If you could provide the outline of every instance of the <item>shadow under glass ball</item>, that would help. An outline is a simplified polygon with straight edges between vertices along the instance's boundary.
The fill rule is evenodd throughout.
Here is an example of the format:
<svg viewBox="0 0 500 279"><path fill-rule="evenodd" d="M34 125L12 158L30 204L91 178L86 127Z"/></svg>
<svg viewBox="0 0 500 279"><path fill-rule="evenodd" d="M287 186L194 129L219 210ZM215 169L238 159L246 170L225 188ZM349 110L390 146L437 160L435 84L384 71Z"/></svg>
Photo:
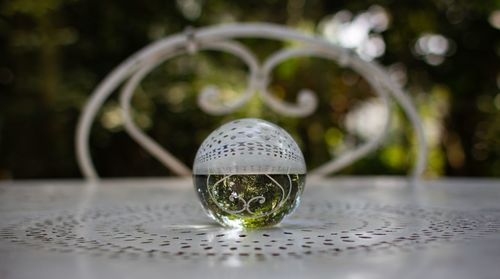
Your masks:
<svg viewBox="0 0 500 279"><path fill-rule="evenodd" d="M228 227L243 228L256 228L272 226L281 222L286 216L290 215L300 202L300 197L303 191L305 182L305 174L246 174L242 175L234 174L226 175L194 175L195 186L203 207L209 216L221 224Z"/></svg>

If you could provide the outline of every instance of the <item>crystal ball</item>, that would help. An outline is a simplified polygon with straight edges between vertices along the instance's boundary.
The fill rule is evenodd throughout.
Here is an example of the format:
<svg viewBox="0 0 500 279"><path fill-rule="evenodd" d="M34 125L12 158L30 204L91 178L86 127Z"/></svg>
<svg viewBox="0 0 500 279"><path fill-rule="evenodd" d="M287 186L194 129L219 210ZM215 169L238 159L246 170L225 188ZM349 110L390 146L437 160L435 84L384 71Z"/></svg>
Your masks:
<svg viewBox="0 0 500 279"><path fill-rule="evenodd" d="M274 124L260 119L247 118L233 121L223 125L211 133L203 142L196 155L193 168L194 184L203 208L208 215L223 226L237 228L255 228L272 226L280 223L283 219L291 214L298 205L305 185L306 167L303 155L297 144L289 134L283 129Z"/></svg>

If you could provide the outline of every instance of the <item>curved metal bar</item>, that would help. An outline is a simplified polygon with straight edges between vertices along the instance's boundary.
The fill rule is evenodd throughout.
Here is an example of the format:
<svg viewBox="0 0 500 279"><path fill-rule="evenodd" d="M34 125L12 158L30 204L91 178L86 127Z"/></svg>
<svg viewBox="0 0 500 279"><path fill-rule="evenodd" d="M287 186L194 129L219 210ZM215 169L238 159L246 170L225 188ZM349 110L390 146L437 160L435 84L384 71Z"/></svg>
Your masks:
<svg viewBox="0 0 500 279"><path fill-rule="evenodd" d="M388 113L384 124L384 128L379 134L356 149L341 154L338 158L334 159L315 169L309 172L312 175L324 176L337 171L351 164L376 149L381 144L388 132L391 121L390 96L381 86L380 82L376 79L368 72L364 68L357 64L349 64L345 61L342 62L343 66L352 68L352 69L360 74L374 88L375 92L382 101ZM280 63L291 58L310 56L323 58L338 61L338 57L331 53L329 53L327 49L319 49L309 47L311 48L293 48L281 50L275 53L268 58L263 65L262 71L265 76L270 76L271 71ZM264 92L263 88L260 92ZM277 102L281 102L279 99Z"/></svg>
<svg viewBox="0 0 500 279"><path fill-rule="evenodd" d="M372 73L382 87L387 88L397 102L401 107L413 126L417 137L418 146L417 151L417 159L412 171L412 177L413 181L419 180L425 170L427 159L427 145L422 123L417 111L410 98L401 88L396 82L394 82L381 66L374 62L370 63L361 63L361 59L356 59L351 62L358 64L357 68L363 68L370 73ZM412 185L416 185L414 182Z"/></svg>
<svg viewBox="0 0 500 279"><path fill-rule="evenodd" d="M85 106L77 124L75 145L76 145L78 163L85 178L92 180L96 180L98 176L90 157L89 146L89 137L91 126L96 116L98 110L113 91L130 75L143 65L145 58L151 59L156 56L155 51L149 53L144 49L123 62L112 71L97 87L92 94L89 100ZM180 35L165 42L162 46L162 51L173 51L185 41ZM154 50L159 51L158 46Z"/></svg>
<svg viewBox="0 0 500 279"><path fill-rule="evenodd" d="M130 102L135 90L145 76L151 72L155 68L167 60L184 53L185 51L178 50L173 52L167 53L162 57L145 63L143 67L138 70L127 82L120 95L120 101L125 129L133 139L166 167L170 169L175 173L182 176L187 176L191 175L191 170L168 151L161 147L157 142L142 131L134 124L130 116ZM224 42L214 42L201 44L197 47L201 50L211 50L224 51L240 57L248 64L253 77L258 70L257 59L243 46L236 42L226 41ZM249 100L255 90L255 82L250 79L248 87L244 95L229 104L219 107L208 107L218 113L227 113L238 108Z"/></svg>
<svg viewBox="0 0 500 279"><path fill-rule="evenodd" d="M148 63L134 74L128 81L124 87L120 95L120 105L122 109L122 113L125 129L132 138L134 140L165 166L178 175L187 176L191 174L190 168L189 168L169 152L161 147L157 142L152 139L135 125L130 114L130 100L135 90L142 79L154 68L162 62L181 53L179 52L173 52L158 60Z"/></svg>
<svg viewBox="0 0 500 279"><path fill-rule="evenodd" d="M222 103L222 105L216 105L221 101L216 100L219 92L215 86L209 86L203 89L198 99L198 105L206 112L216 115L220 115L230 113L239 108L247 102L248 102L255 92L257 87L259 66L257 59L248 49L239 43L232 41L224 41L220 42L213 42L205 44L200 44L200 50L214 50L228 52L242 59L246 63L249 68L249 75L247 88L240 98L234 100L228 103Z"/></svg>
<svg viewBox="0 0 500 279"><path fill-rule="evenodd" d="M420 176L425 168L426 160L426 145L422 125L415 108L408 97L389 77L377 63L364 61L360 58L349 54L347 50L332 44L321 38L300 33L290 29L272 24L254 23L246 23L244 24L231 24L201 28L196 31L196 39L200 42L239 38L256 37L286 41L291 40L299 41L305 45L310 47L326 49L333 57L337 57L340 64L362 65L363 69L374 75L383 87L389 89L396 100L402 107L414 127L418 140L417 162L413 172L414 177ZM118 66L103 80L92 94L82 113L77 126L76 139L77 159L84 176L89 179L97 179L97 174L90 159L89 146L89 135L91 126L98 110L113 91L127 78L150 61L164 53L175 50L188 44L192 45L188 37L181 33L164 38L145 47L137 52Z"/></svg>
<svg viewBox="0 0 500 279"><path fill-rule="evenodd" d="M275 97L269 92L268 87L272 70L276 66L280 63L290 58L302 56L314 55L303 48L294 48L288 49L281 50L271 55L263 64L261 72L261 81L259 90L262 100L274 110L284 115L291 116L306 116L312 113L317 108L318 100L314 92L308 89L303 89L299 92L296 105L288 103Z"/></svg>

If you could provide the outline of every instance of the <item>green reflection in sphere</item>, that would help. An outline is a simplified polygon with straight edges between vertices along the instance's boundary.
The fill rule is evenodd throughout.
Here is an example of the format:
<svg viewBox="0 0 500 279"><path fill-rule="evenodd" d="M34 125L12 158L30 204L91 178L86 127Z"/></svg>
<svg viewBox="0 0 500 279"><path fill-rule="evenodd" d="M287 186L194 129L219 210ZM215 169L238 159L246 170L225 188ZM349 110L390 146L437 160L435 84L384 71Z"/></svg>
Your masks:
<svg viewBox="0 0 500 279"><path fill-rule="evenodd" d="M278 224L287 216L291 214L298 205L304 188L305 180L305 174L273 174L269 175L261 174L249 175L198 175L194 176L195 182L195 186L203 207L209 216L224 226L240 228L256 228L272 226Z"/></svg>
<svg viewBox="0 0 500 279"><path fill-rule="evenodd" d="M305 182L306 167L302 152L293 138L282 128L272 123L259 119L248 118L232 121L223 125L211 133L204 141L198 150L194 163L193 170L195 187L203 207L209 216L224 226L240 228L256 228L276 225L293 212L298 205L304 188Z"/></svg>

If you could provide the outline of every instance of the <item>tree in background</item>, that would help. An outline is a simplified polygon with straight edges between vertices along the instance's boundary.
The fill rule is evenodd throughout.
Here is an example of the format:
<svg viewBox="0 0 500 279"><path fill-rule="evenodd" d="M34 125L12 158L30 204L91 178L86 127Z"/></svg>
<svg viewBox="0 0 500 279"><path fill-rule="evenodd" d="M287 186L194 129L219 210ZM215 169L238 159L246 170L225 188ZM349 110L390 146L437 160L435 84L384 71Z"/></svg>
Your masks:
<svg viewBox="0 0 500 279"><path fill-rule="evenodd" d="M182 31L190 25L195 27L235 21L260 21L284 24L305 32L319 34L334 43L351 49L365 59L377 61L387 67L396 81L401 83L413 97L423 118L430 148L428 175L500 176L500 84L499 55L500 3L495 1L430 0L414 2L402 1L303 1L299 0L246 2L189 0L185 1L143 1L11 0L0 3L0 178L80 177L75 159L73 145L75 125L82 106L98 82L121 61L142 47L157 39ZM189 165L198 146L206 135L223 121L246 116L261 117L276 122L292 132L303 148L310 169L320 165L346 149L372 136L378 131L377 115L384 113L368 85L355 73L324 60L311 58L293 59L282 64L275 70L271 90L278 97L292 102L300 88L312 88L321 100L317 113L304 119L281 117L254 100L234 114L208 118L196 105L196 95L205 84L213 83L221 86L225 97L231 98L244 88L246 67L234 57L213 52L204 52L191 56L180 56L159 67L143 83L133 100L135 121L163 145ZM92 131L91 147L97 167L102 176L135 176L166 175L170 173L132 142L123 131L117 102L113 97L101 111ZM405 174L412 164L412 132L401 112L395 111L395 122L386 145L370 156L343 170L343 174ZM263 58L285 45L279 42L248 39L242 41Z"/></svg>

